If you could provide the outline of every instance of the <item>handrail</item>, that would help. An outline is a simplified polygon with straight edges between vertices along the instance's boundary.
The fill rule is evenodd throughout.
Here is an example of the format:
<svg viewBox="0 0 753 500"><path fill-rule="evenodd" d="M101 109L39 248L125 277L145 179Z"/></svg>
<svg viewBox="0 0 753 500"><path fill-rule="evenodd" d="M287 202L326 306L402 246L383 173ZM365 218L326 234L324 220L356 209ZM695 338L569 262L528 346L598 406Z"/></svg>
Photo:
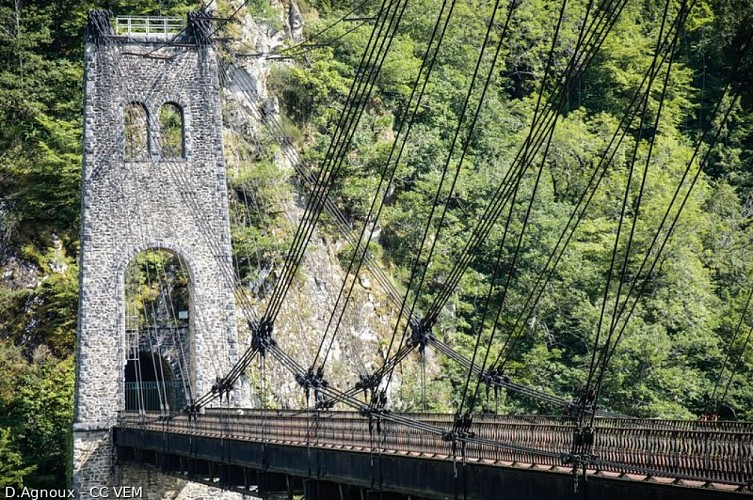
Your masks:
<svg viewBox="0 0 753 500"><path fill-rule="evenodd" d="M186 27L183 18L173 17L141 16L117 16L115 19L115 31L117 35L172 35L180 33Z"/></svg>
<svg viewBox="0 0 753 500"><path fill-rule="evenodd" d="M624 473L745 486L753 476L753 422L691 422L638 419L597 418L595 424L594 462L587 467L592 471ZM193 420L182 414L166 421L159 418L159 414L122 412L118 427L149 429L219 438L282 443L295 446L305 445L365 450L373 449L375 427L356 412L303 413L295 410L252 410L208 410ZM477 437L466 444L466 458L505 464L533 464L553 467L562 466L560 454L569 451L572 443L573 422L565 417L478 415L474 419L471 429ZM386 420L381 420L379 446L382 453L408 453L448 459L452 453L449 443L441 436ZM453 415L415 413L402 415L427 424L452 428ZM308 425L312 419L317 419L317 426ZM257 423L264 417L264 429Z"/></svg>

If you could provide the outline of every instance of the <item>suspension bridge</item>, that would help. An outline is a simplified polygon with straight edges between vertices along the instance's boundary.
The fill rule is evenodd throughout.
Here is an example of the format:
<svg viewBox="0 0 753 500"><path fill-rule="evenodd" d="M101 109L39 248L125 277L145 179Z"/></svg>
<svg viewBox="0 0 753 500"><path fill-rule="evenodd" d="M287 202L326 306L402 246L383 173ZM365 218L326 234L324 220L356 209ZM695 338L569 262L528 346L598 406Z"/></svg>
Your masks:
<svg viewBox="0 0 753 500"><path fill-rule="evenodd" d="M629 0L589 1L575 49L561 75L552 70L551 59L567 1L562 4L544 76L530 131L438 292L423 312L417 305L452 192L518 2L495 1L474 73L405 291L401 292L369 248L456 3L442 2L422 63L364 224L356 228L330 196L405 11L408 0L383 0L373 16L371 34L326 155L316 169L304 162L260 91L258 81L241 67L216 56L230 50L216 33L244 7L225 19L214 18L205 10L189 13L187 25L179 19L122 17L103 11L90 11L87 37L81 278L74 433L74 485L82 498L95 486L117 484L119 469L129 464L236 493L267 498L511 498L709 499L749 497L753 478L753 423L709 419L690 421L635 418L610 411L599 403L604 373L698 177L719 131L703 133L635 278L623 289L632 238L623 257L615 250L608 277L620 285L615 298L605 299L586 385L570 400L515 381L506 364L631 124L640 123L639 131L658 127L662 106L651 124L646 111L651 91L665 91L680 32L695 2L685 1L674 11L668 2L651 64L532 289L499 351L490 350L500 329L498 313L490 335L477 335L473 356L468 358L434 333L441 314L495 225L505 224L524 175L539 179L551 138L570 90L585 72ZM232 250L220 97L223 89L235 97L246 114L275 140L305 193L303 213L273 287L261 307L239 283L241 272ZM295 359L276 335L275 325L324 212L353 250L313 361ZM328 378L327 363L359 275L368 270L397 312L384 363L349 387L336 387ZM466 372L462 398L455 414L391 412L388 392L396 367L429 348L446 357ZM306 396L306 406L296 410L250 409L248 368L267 359L282 365ZM479 411L483 388L524 396L561 416L503 416ZM741 78L736 67L714 113L723 126L740 94ZM505 300L507 285L491 286L483 307L484 321L492 316L491 300ZM505 266L494 264L494 277L519 262L520 240ZM631 238L635 226L621 216L617 238ZM144 290L158 290L159 300L144 300ZM641 168L634 151L630 171Z"/></svg>

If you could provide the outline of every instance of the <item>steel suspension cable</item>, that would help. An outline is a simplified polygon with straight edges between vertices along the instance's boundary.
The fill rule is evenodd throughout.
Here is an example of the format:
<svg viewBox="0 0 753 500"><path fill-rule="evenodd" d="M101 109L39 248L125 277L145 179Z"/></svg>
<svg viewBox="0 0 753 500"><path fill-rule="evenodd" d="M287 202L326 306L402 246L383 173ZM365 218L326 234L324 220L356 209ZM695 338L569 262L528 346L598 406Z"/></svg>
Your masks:
<svg viewBox="0 0 753 500"><path fill-rule="evenodd" d="M319 185L310 198L303 220L286 260L286 266L268 306L262 321L272 324L279 311L296 270L299 266L304 252L313 233L313 229L321 214L323 194L330 190L342 164L344 154L352 139L355 127L360 119L367 99L369 98L382 63L391 45L395 33L404 13L407 2L401 5L399 0L393 0L390 7L394 4L395 8L391 15L387 31L376 51L377 42L372 46L371 55L375 58L374 63L365 75L365 80L357 78L351 88L356 91L358 101L350 106L351 112L347 114L344 112L341 119L343 125L339 127L330 149L333 152L325 162L318 180ZM372 33L380 37L385 23L377 30L378 22ZM367 59L364 52L364 61L371 61L371 56ZM363 85L363 92L359 94Z"/></svg>
<svg viewBox="0 0 753 500"><path fill-rule="evenodd" d="M312 40L318 39L322 35L342 22L347 20L350 16L360 10L368 4L369 4L371 0L365 0L358 4L345 14L334 22L310 36L306 41L287 47L272 53L275 55L279 55L297 49L304 49L310 44ZM332 41L327 41L328 43L332 43ZM360 25L356 27L363 26Z"/></svg>
<svg viewBox="0 0 753 500"><path fill-rule="evenodd" d="M605 150L577 202L546 263L537 278L520 312L516 318L511 334L498 354L494 364L504 370L505 365L518 339L523 324L529 319L549 282L552 278L559 263L582 220L611 164L628 132L628 126L637 115L640 104L644 95L643 87L649 79L650 73L647 69L642 81L637 88ZM659 65L663 65L666 58L662 57Z"/></svg>
<svg viewBox="0 0 753 500"><path fill-rule="evenodd" d="M459 140L469 105L491 36L500 2L496 0L469 86L445 161L442 173L422 236L417 255L413 262L409 282L401 306L400 317L407 303L411 288L419 272L421 258L426 240L434 218L434 213L438 204L452 157ZM463 165L469 144L493 74L496 64L516 3L510 2L504 27L494 53L479 97L479 101L473 113L449 189L444 208L441 213L435 234L423 267L409 312L409 317L413 314L436 244L446 216L448 207L461 169ZM388 359L400 325L399 320L395 326L387 351ZM387 387L391 381L394 371L390 370L388 375ZM400 341L401 346L406 339L404 334ZM372 406L376 403L373 396Z"/></svg>
<svg viewBox="0 0 753 500"><path fill-rule="evenodd" d="M489 289L483 309L482 318L478 328L478 333L471 362L471 367L468 372L460 403L456 414L459 418L461 414L470 384L470 380L481 339L485 320L490 304L494 281L498 272L498 268L504 248L504 243L509 229L516 197L523 177L519 177L514 185L508 217L506 223L502 241L500 245ZM507 279L500 297L497 319L504 306L507 294L522 243L523 237L526 229L545 162L543 157L536 179L511 263L508 267ZM567 4L567 0L563 0L556 23L551 45L547 57L547 61L534 113L534 117L529 135L533 132L533 125L539 112L545 87L549 78L553 63L554 53ZM473 411L479 384L477 384L469 405L469 412ZM552 125L552 133L557 122ZM547 141L551 142L551 132Z"/></svg>
<svg viewBox="0 0 753 500"><path fill-rule="evenodd" d="M656 254L638 289L637 295L641 296L648 283L648 279L653 273L660 256L674 231L676 225L683 210L704 167L707 163L712 149L709 147L703 156L686 192L667 230ZM697 143L692 156L674 193L671 201L655 234L649 249L646 254L637 275L640 275L649 259L653 249L659 238L692 167L698 156L707 136L712 129L708 128ZM739 68L745 55L748 51L753 37L752 31L740 53L733 73L734 77L728 81L711 116L716 117L721 109L725 97L731 88L734 78L740 78ZM717 143L723 129L742 93L738 90L733 97L729 106L723 116L717 129L709 143L712 146ZM632 303L625 319L621 318L622 324L614 345L610 351L608 360L615 352L616 347L625 331L627 323L634 312L639 300L635 299ZM620 316L624 313L624 309L627 305L627 298L621 309ZM747 85L746 81L743 86Z"/></svg>
<svg viewBox="0 0 753 500"><path fill-rule="evenodd" d="M732 349L743 324L749 307L753 298L753 286L748 295L737 325L729 342L729 347L719 371L717 378L712 391L711 397L708 399L704 408L704 413L707 413L709 408L709 403L715 401L716 394L718 389L724 372L732 352ZM725 397L726 395L726 389L725 391Z"/></svg>
<svg viewBox="0 0 753 500"><path fill-rule="evenodd" d="M326 361L353 290L356 278L362 267L368 251L368 243L372 240L386 197L394 178L395 173L414 123L430 78L433 67L440 49L455 6L455 0L451 2L444 23L441 22L448 0L444 0L433 29L409 98L406 107L406 111L401 121L380 177L380 181L349 263L346 273L346 277L352 273L353 277L338 318L330 341L324 356L323 366ZM312 366L316 365L328 332L344 290L347 280L344 280L337 297L336 304L328 323L321 343L312 363ZM353 266L358 255L361 241L365 241L358 263L353 272ZM413 101L423 76L423 83L417 97L416 102L411 111ZM442 28L438 35L436 48L432 50L440 25ZM371 220L371 227L368 236L364 235L369 224ZM406 130L403 135L403 129L407 122ZM382 189L385 179L387 185ZM396 146L400 143L399 151ZM372 216L376 212L372 221Z"/></svg>
<svg viewBox="0 0 753 500"><path fill-rule="evenodd" d="M512 165L503 178L457 259L456 263L445 282L444 291L437 296L424 317L430 322L435 321L439 313L457 286L464 272L470 264L480 245L498 218L510 194L511 179L524 173L527 168L524 155L530 148L531 142L535 145L531 156L535 155L542 143L541 139L551 125L558 100L564 104L564 94L568 90L567 86L562 86L557 93L549 98L547 112L532 125L536 131L531 138L526 139L513 160ZM609 31L616 21L627 1L622 0L610 11L613 15L610 19L607 14L594 20L590 26L597 26L590 34L586 43L591 49L581 54L576 52L572 56L565 73L574 77L566 77L567 82L584 72ZM609 21L604 27L598 27L603 18ZM582 54L585 59L580 60ZM613 5L611 0L609 6Z"/></svg>
<svg viewBox="0 0 753 500"><path fill-rule="evenodd" d="M655 79L658 74L658 64L659 52L658 48L661 44L666 22L669 12L670 0L666 0L657 42L650 68L651 75L648 82L643 103L643 107L635 146L633 152L633 160L629 165L625 191L622 202L620 214L609 267L601 305L589 370L585 387L586 391L599 391L592 382L598 366L597 361L597 354L599 350L599 343L613 277L623 225L626 213L637 152L639 143L643 132L648 106L648 98ZM680 25L675 32L675 41L680 31ZM608 349L608 345L604 345L603 350ZM673 47L669 48L671 54Z"/></svg>
<svg viewBox="0 0 753 500"><path fill-rule="evenodd" d="M607 354L616 328L617 314L623 284L626 278L629 259L642 200L649 168L659 127L659 123L669 85L670 76L679 33L684 24L683 20L677 30L675 39L668 49L668 56L669 60L653 126L654 133L649 141L649 145L638 195L636 199L631 228L623 259L610 325L604 349L600 355L601 366L595 386L596 393L594 399L594 405L598 402L607 365ZM638 135L636 139L631 166L635 163L648 105L648 94L645 103ZM687 2L683 0L678 17L687 16L685 12ZM630 178L626 187L625 201L629 198ZM615 253L620 239L615 238ZM593 426L595 415L591 414L591 426ZM656 45L660 45L661 33ZM669 4L667 0L667 11Z"/></svg>
<svg viewBox="0 0 753 500"><path fill-rule="evenodd" d="M363 103L362 99L371 74L367 72L366 67L370 65L373 70L376 66L372 61L378 61L381 50L377 49L380 40L385 41L387 37L382 37L383 30L387 27L387 20L390 16L391 8L397 4L392 0L388 5L384 0L379 10L378 21L372 31L358 67L332 140L314 185L312 196L308 199L302 220L286 257L283 270L267 307L264 320L273 319L285 293L285 289L292 278L295 261L302 258L302 251L310 229L314 224L315 213L318 208L320 192L328 183L333 166L333 162L338 158L347 134L353 126L357 111ZM390 26L397 10L392 11Z"/></svg>

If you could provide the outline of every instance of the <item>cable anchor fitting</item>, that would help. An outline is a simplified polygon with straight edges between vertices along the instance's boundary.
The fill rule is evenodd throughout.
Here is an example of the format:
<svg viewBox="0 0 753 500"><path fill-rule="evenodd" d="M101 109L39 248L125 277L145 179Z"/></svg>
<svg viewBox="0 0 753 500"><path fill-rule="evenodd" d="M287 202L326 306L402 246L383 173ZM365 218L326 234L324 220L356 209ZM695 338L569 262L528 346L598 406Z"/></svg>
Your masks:
<svg viewBox="0 0 753 500"><path fill-rule="evenodd" d="M329 387L329 383L324 377L324 366L319 366L316 370L312 365L305 374L296 374L295 379L298 384L304 389L307 401L310 395L310 392L313 388L317 409L331 409L334 405L334 401L326 399L322 390Z"/></svg>
<svg viewBox="0 0 753 500"><path fill-rule="evenodd" d="M204 11L199 10L187 13L189 32L192 36L198 46L206 46L211 45L213 32L211 20Z"/></svg>
<svg viewBox="0 0 753 500"><path fill-rule="evenodd" d="M457 435L455 436L462 439L467 438L474 438L476 433L471 430L473 422L473 415L469 410L462 415L455 415L454 420L453 429L453 433Z"/></svg>
<svg viewBox="0 0 753 500"><path fill-rule="evenodd" d="M276 341L271 337L274 330L274 324L268 320L265 319L257 323L249 322L249 327L252 333L252 338L251 345L258 351L261 356L265 356L268 348L273 347L277 345Z"/></svg>
<svg viewBox="0 0 753 500"><path fill-rule="evenodd" d="M87 37L91 40L98 44L106 39L106 37L114 35L115 31L112 24L113 13L109 10L91 10L88 12L87 27Z"/></svg>
<svg viewBox="0 0 753 500"><path fill-rule="evenodd" d="M372 374L359 374L359 379L355 385L355 389L363 391L364 399L368 396L369 391L373 395L379 387L381 383L382 378L380 374L376 373Z"/></svg>
<svg viewBox="0 0 753 500"><path fill-rule="evenodd" d="M432 331L435 322L433 319L425 318L418 320L411 318L409 321L409 326L412 331L407 343L409 347L419 346L419 353L423 353L429 342L436 339Z"/></svg>
<svg viewBox="0 0 753 500"><path fill-rule="evenodd" d="M230 394L233 388L233 384L231 380L225 377L221 377L217 376L216 380L211 389L212 394L218 394L221 402L223 395L225 395L227 400L229 401Z"/></svg>
<svg viewBox="0 0 753 500"><path fill-rule="evenodd" d="M561 455L562 464L572 464L574 471L581 467L586 467L598 458L595 454L591 453L595 440L595 433L593 427L579 427L573 430L573 440L572 451Z"/></svg>
<svg viewBox="0 0 753 500"><path fill-rule="evenodd" d="M596 411L595 403L597 392L595 388L582 387L577 393L577 399L574 401L565 405L563 409L564 414L568 416L578 417L582 414L587 413L592 413Z"/></svg>

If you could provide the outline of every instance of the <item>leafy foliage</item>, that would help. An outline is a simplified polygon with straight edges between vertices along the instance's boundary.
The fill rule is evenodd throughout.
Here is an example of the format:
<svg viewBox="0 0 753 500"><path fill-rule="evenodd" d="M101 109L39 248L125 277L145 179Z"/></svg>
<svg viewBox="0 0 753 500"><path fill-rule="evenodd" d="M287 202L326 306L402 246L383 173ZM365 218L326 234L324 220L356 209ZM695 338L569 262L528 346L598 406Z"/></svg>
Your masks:
<svg viewBox="0 0 753 500"><path fill-rule="evenodd" d="M669 74L663 64L648 99L645 123L653 123L659 111L661 81L668 81L658 128L639 131L637 118L630 125L576 232L516 344L505 371L518 381L569 399L582 386L595 348L597 325L632 154L636 165L628 196L626 227L636 226L623 287L639 284L640 297L604 376L602 404L632 415L690 418L706 410L726 353L742 349L742 339L731 345L730 317L738 318L748 289L753 263L744 248L749 239L748 217L751 96L747 89L724 130L651 275L637 274L701 134L714 124L710 118L749 30L750 7L741 5L738 19L729 3L700 2L690 14ZM491 348L492 360L510 332L539 274L590 179L651 62L661 29L663 3L630 1L585 75L573 87L551 142L514 269L510 267L534 185L534 171L522 181L501 251L505 227L500 222L482 247L436 327L443 339L470 357L478 334L488 340L494 315L501 306L500 327ZM424 308L437 293L495 189L509 167L529 127L540 91L545 99L555 90L553 84L541 87L560 3L532 0L517 5L502 52L502 59L476 128L468 140L469 148L452 197L445 188L439 199L449 207L418 303ZM381 250L376 251L406 286L439 183L443 166L490 11L486 2L462 2L453 16L379 222ZM402 35L398 36L377 82L378 89L368 103L337 187L338 202L356 221L364 219L397 128L406 118L407 100L441 2L426 0L409 5ZM332 42L306 56L305 64L279 70L274 80L285 107L302 132L311 162L321 161L366 41L367 26L348 33L350 26L335 26L327 36ZM552 57L552 75L561 74L572 52L588 1L570 2ZM750 346L735 365L726 367L724 381L735 370L727 403L749 419L750 373ZM465 376L447 360L436 383L450 382L454 391L436 390L440 408L451 411L460 400ZM340 17L348 3L318 4L320 18L307 28L312 34ZM509 395L498 403L506 410L553 411ZM491 283L498 285L486 323L481 326L482 302ZM654 143L640 208L634 208L651 139ZM502 252L503 274L495 279L491 275L498 250ZM501 290L509 270L510 287L502 304ZM620 260L628 248L624 236L616 249ZM670 2L670 20L680 12L680 2ZM408 407L415 408L416 395L402 394ZM746 328L753 323L753 314L742 319ZM609 293L613 297L619 285L614 279ZM748 57L742 74L751 75Z"/></svg>
<svg viewBox="0 0 753 500"><path fill-rule="evenodd" d="M0 378L0 486L21 484L36 488L60 488L70 475L68 464L71 455L69 447L73 405L74 347L78 292L78 268L76 264L79 230L82 123L83 42L88 9L112 9L115 14L148 15L158 14L183 16L197 6L197 2L178 0L145 1L123 0L100 2L77 0L71 2L15 0L0 5L0 144L0 369L4 375Z"/></svg>

